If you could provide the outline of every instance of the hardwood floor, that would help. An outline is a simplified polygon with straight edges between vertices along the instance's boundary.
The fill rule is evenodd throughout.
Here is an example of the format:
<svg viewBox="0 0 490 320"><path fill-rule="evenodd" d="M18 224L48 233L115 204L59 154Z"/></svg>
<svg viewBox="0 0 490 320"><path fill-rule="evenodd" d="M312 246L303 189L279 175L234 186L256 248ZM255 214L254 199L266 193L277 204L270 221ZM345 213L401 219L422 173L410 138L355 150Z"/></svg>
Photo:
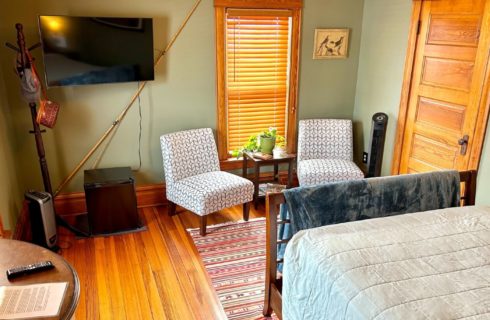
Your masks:
<svg viewBox="0 0 490 320"><path fill-rule="evenodd" d="M190 212L184 212L169 218L166 206L140 208L140 214L149 230L115 236L78 239L64 229L60 229L60 246L65 247L60 252L77 270L81 285L80 301L75 315L77 320L94 319L227 319L190 236L186 233L186 228L199 228L199 218ZM241 205L208 216L208 225L240 220L242 216ZM251 205L250 219L264 216L264 206L256 210ZM178 207L178 211L185 211Z"/></svg>

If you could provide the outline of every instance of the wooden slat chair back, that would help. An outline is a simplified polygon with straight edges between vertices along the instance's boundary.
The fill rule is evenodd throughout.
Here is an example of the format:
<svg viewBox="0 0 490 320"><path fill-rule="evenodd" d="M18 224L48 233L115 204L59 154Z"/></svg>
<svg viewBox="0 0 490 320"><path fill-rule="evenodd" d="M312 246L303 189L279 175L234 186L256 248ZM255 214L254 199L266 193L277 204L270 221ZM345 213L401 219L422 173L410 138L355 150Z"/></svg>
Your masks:
<svg viewBox="0 0 490 320"><path fill-rule="evenodd" d="M461 198L461 206L466 206L475 205L476 195L476 187L477 175L477 171L473 170L468 171L464 171L460 172L461 190L462 191Z"/></svg>
<svg viewBox="0 0 490 320"><path fill-rule="evenodd" d="M278 318L282 320L282 278L278 275L277 268L279 263L283 263L283 259L278 259L277 255L279 244L287 243L290 239L283 240L278 238L278 225L291 223L289 219L281 219L279 216L281 204L285 203L285 198L283 193L268 193L266 200L266 268L265 292L263 312L264 316L270 316L274 310ZM474 169L470 171L464 171L460 172L461 190L462 190L461 199L461 206L475 205L476 185L476 179L477 173Z"/></svg>

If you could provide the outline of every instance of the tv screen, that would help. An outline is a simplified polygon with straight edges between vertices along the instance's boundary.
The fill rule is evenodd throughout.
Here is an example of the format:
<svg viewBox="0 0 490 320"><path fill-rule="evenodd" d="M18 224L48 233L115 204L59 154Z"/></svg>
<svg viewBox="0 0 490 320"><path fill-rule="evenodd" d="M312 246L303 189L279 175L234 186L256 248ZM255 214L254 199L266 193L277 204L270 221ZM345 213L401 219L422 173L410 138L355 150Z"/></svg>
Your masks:
<svg viewBox="0 0 490 320"><path fill-rule="evenodd" d="M111 18L89 17L51 16L39 16L39 27L42 44L47 86L62 86L135 81L145 81L154 79L153 34L152 18Z"/></svg>

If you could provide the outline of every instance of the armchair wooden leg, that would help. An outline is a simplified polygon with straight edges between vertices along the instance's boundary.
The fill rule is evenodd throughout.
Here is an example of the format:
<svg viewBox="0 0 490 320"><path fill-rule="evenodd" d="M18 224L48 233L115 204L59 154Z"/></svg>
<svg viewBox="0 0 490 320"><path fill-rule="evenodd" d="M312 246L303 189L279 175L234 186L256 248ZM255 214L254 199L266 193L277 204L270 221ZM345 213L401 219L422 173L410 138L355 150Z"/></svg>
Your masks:
<svg viewBox="0 0 490 320"><path fill-rule="evenodd" d="M206 235L206 231L207 217L205 214L204 216L200 216L200 234L201 236L205 236Z"/></svg>
<svg viewBox="0 0 490 320"><path fill-rule="evenodd" d="M176 213L176 204L170 201L169 200L168 211L168 215L170 216L174 216Z"/></svg>
<svg viewBox="0 0 490 320"><path fill-rule="evenodd" d="M250 206L250 202L248 202L243 204L243 217L244 221L248 221L249 219Z"/></svg>

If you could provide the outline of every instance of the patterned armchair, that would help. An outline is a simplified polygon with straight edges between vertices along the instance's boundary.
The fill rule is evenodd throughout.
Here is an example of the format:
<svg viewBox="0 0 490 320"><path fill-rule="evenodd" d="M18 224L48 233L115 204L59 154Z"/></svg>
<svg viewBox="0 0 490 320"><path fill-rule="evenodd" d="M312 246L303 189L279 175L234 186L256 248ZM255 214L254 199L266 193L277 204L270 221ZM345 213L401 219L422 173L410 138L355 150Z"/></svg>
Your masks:
<svg viewBox="0 0 490 320"><path fill-rule="evenodd" d="M200 216L200 222L201 236L206 234L206 216L211 213L243 203L243 217L247 222L249 213L249 205L253 197L254 187L251 181L227 172L220 171L220 167L217 150L213 134L211 128L204 128L179 132L163 135L160 138L166 184L166 195L169 202L169 214L173 216L176 212L176 204Z"/></svg>
<svg viewBox="0 0 490 320"><path fill-rule="evenodd" d="M359 169L353 161L353 147L352 124L351 120L327 119L312 119L310 120L300 120L299 125L298 152L298 177L300 186L306 186L344 180L362 179L364 176L363 172Z"/></svg>

